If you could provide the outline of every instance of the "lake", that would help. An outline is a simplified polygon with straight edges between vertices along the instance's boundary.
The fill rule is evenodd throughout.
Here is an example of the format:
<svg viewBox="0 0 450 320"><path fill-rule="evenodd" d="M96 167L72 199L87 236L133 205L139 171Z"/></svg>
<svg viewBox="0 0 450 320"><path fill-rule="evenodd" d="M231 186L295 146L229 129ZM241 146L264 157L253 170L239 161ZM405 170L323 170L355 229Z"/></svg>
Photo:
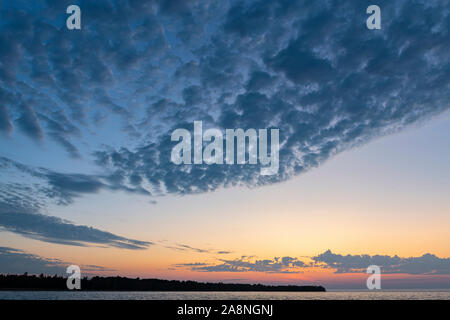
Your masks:
<svg viewBox="0 0 450 320"><path fill-rule="evenodd" d="M0 300L108 300L429 300L450 300L450 291L339 291L317 292L134 292L88 291L0 291Z"/></svg>

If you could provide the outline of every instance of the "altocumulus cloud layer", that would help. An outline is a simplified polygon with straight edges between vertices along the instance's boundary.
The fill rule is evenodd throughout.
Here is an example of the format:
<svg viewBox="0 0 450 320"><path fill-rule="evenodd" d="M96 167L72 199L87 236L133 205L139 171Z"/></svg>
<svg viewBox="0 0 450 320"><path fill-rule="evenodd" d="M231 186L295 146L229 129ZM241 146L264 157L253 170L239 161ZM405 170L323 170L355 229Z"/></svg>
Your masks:
<svg viewBox="0 0 450 320"><path fill-rule="evenodd" d="M105 189L150 195L199 193L236 185L255 187L286 180L320 164L337 153L443 112L449 108L450 88L450 35L449 2L419 0L377 1L382 10L382 30L368 30L365 26L367 1L202 1L198 0L61 1L48 0L30 4L2 3L0 33L0 133L12 139L25 136L38 145L55 144L69 156L98 164L101 174L61 173L49 168L34 169L21 164L21 159L3 159L5 163L32 176L40 186L3 182L1 187L12 195L7 200L20 205L55 201L59 204L70 204L75 197ZM275 176L260 176L258 166L218 165L176 166L170 162L170 133L176 128L191 128L193 120L202 120L205 127L230 128L280 128L280 170ZM0 220L4 228L21 233L33 233L33 218L43 225L54 224L61 228L68 227L66 222L39 215L39 207L31 211L21 211L21 219L14 219L16 213L2 208ZM78 3L82 12L82 30L71 31L65 27L66 7ZM82 229L93 237L113 245L142 247L148 244ZM38 237L49 239L53 237L45 232ZM67 242L83 241L68 237ZM32 193L26 192L26 188L34 188Z"/></svg>

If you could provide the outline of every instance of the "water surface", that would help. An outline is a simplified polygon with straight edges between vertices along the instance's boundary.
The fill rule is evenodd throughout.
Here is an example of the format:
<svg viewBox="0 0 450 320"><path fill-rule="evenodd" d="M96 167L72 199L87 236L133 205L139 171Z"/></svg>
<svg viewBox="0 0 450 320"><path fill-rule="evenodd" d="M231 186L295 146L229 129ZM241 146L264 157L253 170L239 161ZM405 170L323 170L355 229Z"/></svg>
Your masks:
<svg viewBox="0 0 450 320"><path fill-rule="evenodd" d="M404 300L402 299L411 300L450 300L450 291L341 291L315 292L132 292L90 291L86 292L78 291L0 291L0 299L29 300Z"/></svg>

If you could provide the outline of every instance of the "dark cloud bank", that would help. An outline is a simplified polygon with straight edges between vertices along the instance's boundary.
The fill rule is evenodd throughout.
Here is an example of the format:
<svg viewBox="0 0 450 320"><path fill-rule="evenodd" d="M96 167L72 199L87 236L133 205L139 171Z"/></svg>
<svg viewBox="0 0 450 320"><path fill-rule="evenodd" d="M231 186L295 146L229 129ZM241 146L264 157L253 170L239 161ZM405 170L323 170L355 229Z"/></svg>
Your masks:
<svg viewBox="0 0 450 320"><path fill-rule="evenodd" d="M433 254L428 253L418 257L412 257L404 258L396 256L378 255L347 255L335 254L328 250L323 253L311 258L312 262L305 262L297 258L287 257L277 257L273 259L255 260L245 256L238 259L231 260L221 259L215 264L199 262L174 265L177 268L186 268L192 271L205 272L253 272L276 273L301 273L304 269L313 268L333 269L335 273L366 273L367 268L371 265L376 265L380 267L383 274L437 275L450 275L450 258L440 258Z"/></svg>
<svg viewBox="0 0 450 320"><path fill-rule="evenodd" d="M103 174L63 173L44 168L36 169L20 165L21 159L3 159L3 168L13 166L31 176L42 186L27 198L26 185L2 183L2 189L10 193L0 211L0 222L4 229L45 240L78 244L86 242L136 249L146 247L150 243L123 238L109 233L40 214L39 210L9 210L31 204L35 207L49 199L68 205L78 196L104 189L151 195L200 193L237 185L255 187L286 180L320 164L337 153L442 113L450 107L450 23L448 2L419 0L377 1L382 9L382 30L368 30L365 26L367 1L164 1L76 1L82 9L82 30L70 31L65 28L65 8L74 1L48 1L20 8L16 3L2 3L0 34L0 132L9 138L21 133L39 144L55 141L72 157L97 162ZM170 162L170 133L176 128L192 129L193 120L202 120L205 127L230 128L280 128L280 170L275 176L261 176L258 166L243 165L216 165L176 166ZM83 152L82 146L93 132L102 132L109 120L119 126L115 136L127 141L118 146L106 141L95 146L93 153Z"/></svg>

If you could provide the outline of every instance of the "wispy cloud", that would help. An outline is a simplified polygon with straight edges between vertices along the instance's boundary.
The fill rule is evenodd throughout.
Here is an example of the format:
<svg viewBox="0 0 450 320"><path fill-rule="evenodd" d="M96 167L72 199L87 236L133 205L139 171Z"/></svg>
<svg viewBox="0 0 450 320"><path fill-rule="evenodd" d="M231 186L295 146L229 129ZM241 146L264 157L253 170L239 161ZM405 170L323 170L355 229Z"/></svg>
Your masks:
<svg viewBox="0 0 450 320"><path fill-rule="evenodd" d="M56 259L49 259L36 255L25 252L25 251L8 247L0 247L0 273L8 273L19 274L27 272L33 274L66 274L66 267L72 264ZM81 265L82 272L93 272L112 271L112 270L104 267L93 265Z"/></svg>
<svg viewBox="0 0 450 320"><path fill-rule="evenodd" d="M9 211L4 208L0 211L0 227L4 230L16 233L26 237L52 243L77 246L100 245L135 250L142 249L146 249L153 243L149 242L130 239L91 227L80 225L76 225L68 221L53 216L49 216L37 213L31 213L16 211Z"/></svg>
<svg viewBox="0 0 450 320"><path fill-rule="evenodd" d="M220 250L222 251L217 251L216 254L221 254L219 255L225 254L223 255L228 254L234 253L232 251Z"/></svg>
<svg viewBox="0 0 450 320"><path fill-rule="evenodd" d="M206 253L210 251L206 249L204 249L192 247L188 245L184 244L176 244L175 248L177 248L181 250L187 250L196 252L201 253Z"/></svg>
<svg viewBox="0 0 450 320"><path fill-rule="evenodd" d="M182 251L198 253L217 254L224 255L232 253L231 251L223 250L217 250L209 248L200 248L191 246L186 244L176 243L173 244L166 241L160 241L156 243L168 249L179 251Z"/></svg>
<svg viewBox="0 0 450 320"><path fill-rule="evenodd" d="M100 230L89 226L77 225L72 222L53 216L42 214L42 210L44 210L52 200L59 204L70 202L72 198L81 192L93 191L99 188L99 183L83 176L69 176L71 179L63 179L48 172L23 165L5 158L0 158L0 176L5 179L9 179L9 183L0 183L0 229L16 233L26 237L40 240L46 242L79 246L97 245L137 250L147 248L153 243L146 241L141 241L119 236L109 232ZM19 183L14 180L16 175L22 177L26 175L28 183Z"/></svg>

